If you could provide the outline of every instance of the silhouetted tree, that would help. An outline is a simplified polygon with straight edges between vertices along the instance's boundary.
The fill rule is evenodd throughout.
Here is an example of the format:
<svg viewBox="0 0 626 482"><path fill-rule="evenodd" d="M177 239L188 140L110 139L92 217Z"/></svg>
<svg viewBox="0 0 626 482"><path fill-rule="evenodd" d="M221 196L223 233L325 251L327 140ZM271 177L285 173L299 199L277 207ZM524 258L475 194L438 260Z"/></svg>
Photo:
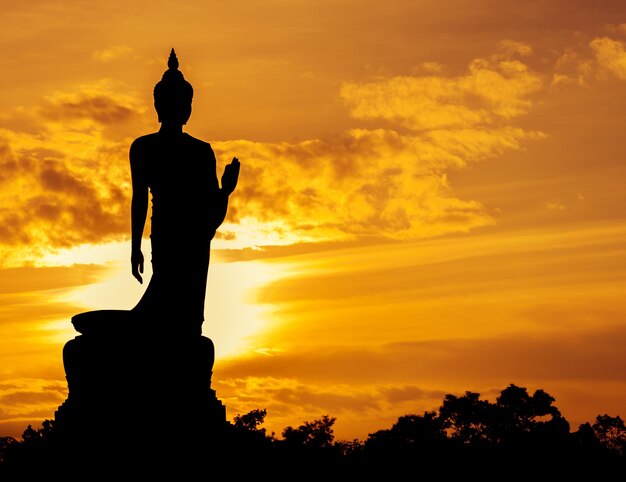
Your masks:
<svg viewBox="0 0 626 482"><path fill-rule="evenodd" d="M63 465L64 460L58 446L54 421L50 420L43 420L41 428L35 429L30 423L22 434L22 441L17 441L9 437L4 438L3 448L0 450L2 463L0 465L4 470L19 473L21 468L37 469L37 473L42 475L45 473L41 469L45 468L47 473L52 473Z"/></svg>
<svg viewBox="0 0 626 482"><path fill-rule="evenodd" d="M435 464L435 459L446 452L445 448L449 443L441 421L436 412L432 411L425 411L422 415L410 414L399 417L397 421L390 429L377 431L369 435L364 444L359 465L364 476L371 476L372 472L377 472L382 477L402 477L405 470L413 470L416 464L423 466ZM392 467L394 472L390 474Z"/></svg>
<svg viewBox="0 0 626 482"><path fill-rule="evenodd" d="M581 424L576 432L572 433L571 439L572 451L577 457L596 458L600 456L607 450L597 437L590 423L586 422Z"/></svg>
<svg viewBox="0 0 626 482"><path fill-rule="evenodd" d="M266 463L275 458L274 449L275 435L273 432L268 436L265 428L260 426L264 423L267 409L255 409L245 414L235 416L233 420L232 429L229 433L228 440L224 440L220 448L222 453L228 458L230 453L236 453L238 457L246 460L250 466L247 470L259 463Z"/></svg>
<svg viewBox="0 0 626 482"><path fill-rule="evenodd" d="M334 445L337 449L340 454L346 457L355 457L359 456L363 449L364 443L357 438L350 440L338 440L334 442Z"/></svg>
<svg viewBox="0 0 626 482"><path fill-rule="evenodd" d="M289 426L283 430L282 435L286 444L290 446L297 446L315 448L330 448L334 439L334 432L332 428L337 418L325 415L320 419L310 422L306 422L297 428Z"/></svg>
<svg viewBox="0 0 626 482"><path fill-rule="evenodd" d="M588 422L581 424L576 432L571 434L571 450L569 454L569 459L578 469L584 469L588 476L588 480L613 480L617 474L626 474L626 454L623 449L624 431L624 424L620 417L612 417L605 414L597 416L593 425ZM580 479L583 474L580 470L576 475Z"/></svg>
<svg viewBox="0 0 626 482"><path fill-rule="evenodd" d="M233 421L234 427L245 430L253 432L261 432L264 436L266 433L266 428L259 428L264 422L267 411L266 409L254 409L246 414L240 415L235 416Z"/></svg>
<svg viewBox="0 0 626 482"><path fill-rule="evenodd" d="M500 396L496 399L492 432L494 442L501 444L513 446L515 450L529 449L542 450L547 446L552 450L567 443L567 439L570 429L569 424L562 416L557 407L552 404L556 400L542 389L536 390L531 397L525 387L520 387L512 384L500 392Z"/></svg>
<svg viewBox="0 0 626 482"><path fill-rule="evenodd" d="M333 445L334 437L334 432L333 428L336 418L325 415L320 419L309 422L305 422L296 428L289 426L282 431L283 440L278 440L277 444L280 450L280 461L288 472L282 475L287 475L291 471L307 467L307 476L311 478L327 477L328 471L336 471L341 470L340 466L343 461L340 446Z"/></svg>
<svg viewBox="0 0 626 482"><path fill-rule="evenodd" d="M524 432L529 432L533 430L538 422L538 418L547 415L559 415L558 409L552 406L553 398L542 390L537 390L531 398L526 388L511 384L506 389L502 390L500 395L496 400L496 406L501 409L500 411L503 416L499 421L504 431L509 433Z"/></svg>
<svg viewBox="0 0 626 482"><path fill-rule="evenodd" d="M11 457L11 452L19 446L19 441L13 437L9 436L0 437L0 464L1 464Z"/></svg>
<svg viewBox="0 0 626 482"><path fill-rule="evenodd" d="M365 443L366 449L371 452L381 451L399 454L412 452L417 453L429 452L442 447L447 439L441 419L435 411L427 411L422 415L407 415L399 417L397 422L389 430L380 430L369 435Z"/></svg>
<svg viewBox="0 0 626 482"><path fill-rule="evenodd" d="M25 444L38 444L43 442L53 440L55 433L55 425L53 420L46 419L42 423L42 428L35 429L29 424L22 434L22 438Z"/></svg>
<svg viewBox="0 0 626 482"><path fill-rule="evenodd" d="M620 416L613 417L606 414L602 415L598 415L592 427L593 432L601 444L608 449L618 455L622 456L626 456L626 426Z"/></svg>
<svg viewBox="0 0 626 482"><path fill-rule="evenodd" d="M492 426L494 417L494 411L492 406L488 401L480 399L480 394L468 391L463 396L459 397L450 394L445 395L443 403L439 410L439 420L443 429L452 440L466 444L476 445L490 442L490 430Z"/></svg>
<svg viewBox="0 0 626 482"><path fill-rule="evenodd" d="M397 480L406 476L407 471L435 471L443 477L480 476L484 480L498 480L512 469L517 475L563 479L588 473L597 480L599 474L626 473L626 425L619 416L598 415L593 424L582 423L576 432L570 433L569 424L554 404L555 399L543 390L537 390L531 395L526 388L512 384L502 390L494 403L481 399L478 393L468 391L462 396L446 394L438 411L426 411L420 415L410 414L399 417L392 427L369 434L366 440L336 441L333 428L337 418L326 415L296 427L288 426L282 432L282 439L276 438L274 433L268 436L264 425L267 409L257 409L237 416L205 455L230 467L239 476L256 476L261 465L275 468L272 475L275 480L290 480L305 470L308 477L317 479L352 478ZM21 441L8 437L0 437L0 478L10 480L6 474L21 474L27 469L36 468L47 475L66 451L57 444L59 435L53 421L45 420L38 430L30 425L24 430ZM120 443L138 443L130 432L120 435ZM67 466L56 464L57 473L66 473ZM191 447L195 441L181 441L180 447ZM116 447L111 445L111 454L116 454Z"/></svg>

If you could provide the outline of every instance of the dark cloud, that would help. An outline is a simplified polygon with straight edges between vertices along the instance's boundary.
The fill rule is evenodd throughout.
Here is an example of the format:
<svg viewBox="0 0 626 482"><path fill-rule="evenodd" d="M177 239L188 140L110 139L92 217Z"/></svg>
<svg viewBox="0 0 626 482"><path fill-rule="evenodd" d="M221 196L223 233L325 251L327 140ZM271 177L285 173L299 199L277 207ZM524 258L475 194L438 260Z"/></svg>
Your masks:
<svg viewBox="0 0 626 482"><path fill-rule="evenodd" d="M88 196L88 191L89 187L85 184L84 180L79 179L65 169L60 162L56 164L49 162L45 162L39 173L42 188L46 191L61 192L71 195Z"/></svg>
<svg viewBox="0 0 626 482"><path fill-rule="evenodd" d="M28 409L28 405L24 405L22 411L18 414L4 416L0 416L0 427L8 427L12 428L5 432L1 432L3 436L8 435L19 438L29 424L33 426L33 428L41 428L41 422L47 419L53 419L54 417L55 405L48 409L44 408Z"/></svg>
<svg viewBox="0 0 626 482"><path fill-rule="evenodd" d="M17 170L19 165L15 159L8 144L4 143L0 143L0 184L9 180L13 178L14 174Z"/></svg>
<svg viewBox="0 0 626 482"><path fill-rule="evenodd" d="M235 392L237 400L234 407L242 407L246 405L266 406L273 416L289 416L302 411L306 412L312 416L326 414L339 414L349 410L361 412L380 409L379 399L372 394L358 393L338 393L333 387L319 387L315 389L302 385L294 386L273 386L269 383L269 387L250 390L249 386L241 386L239 391ZM252 394L246 397L246 393Z"/></svg>
<svg viewBox="0 0 626 482"><path fill-rule="evenodd" d="M16 389L20 387L20 385L16 383L12 382L3 381L1 382L0 383L0 391L4 391ZM0 413L2 413L2 408L0 408Z"/></svg>
<svg viewBox="0 0 626 482"><path fill-rule="evenodd" d="M64 398L64 394L60 393L57 391L44 391L40 392L28 391L18 391L0 397L0 403L14 405L26 405L42 403L48 403L52 404L62 402Z"/></svg>
<svg viewBox="0 0 626 482"><path fill-rule="evenodd" d="M5 436L11 436L20 441L22 435L28 424L32 424L32 422L18 419L16 420L14 416L8 417L9 420L3 421L4 417L0 413L0 432Z"/></svg>
<svg viewBox="0 0 626 482"><path fill-rule="evenodd" d="M45 118L52 120L70 121L74 119L91 119L105 125L120 123L130 120L135 113L134 109L121 103L113 97L102 95L94 95L78 94L75 100L63 100L51 101L41 109L41 115Z"/></svg>
<svg viewBox="0 0 626 482"><path fill-rule="evenodd" d="M53 149L19 149L20 140L16 138L15 142L20 153L16 156L8 143L4 144L0 150L0 182L4 184L3 203L0 207L0 244L7 248L29 248L31 258L36 258L38 253L85 243L96 243L116 239L127 234L130 228L128 179L121 178L121 169L114 165L109 171L99 168L103 164L108 164L121 149L108 147L101 149L95 148L93 158L89 160L92 167L85 166L83 160ZM118 157L118 163L126 166L127 160Z"/></svg>
<svg viewBox="0 0 626 482"><path fill-rule="evenodd" d="M426 390L418 386L412 385L408 385L404 386L383 387L380 391L385 400L391 403L396 403L409 401L412 402L419 400L430 400L434 399L438 400L442 400L445 395L445 392L438 390Z"/></svg>
<svg viewBox="0 0 626 482"><path fill-rule="evenodd" d="M596 332L589 331L545 333L541 336L523 335L508 337L459 340L440 340L396 343L370 348L307 351L276 354L272 356L257 356L229 361L222 361L216 369L222 378L247 376L283 378L333 383L396 383L454 381L470 383L474 380L502 380L506 382L573 380L594 383L602 381L626 382L626 327Z"/></svg>

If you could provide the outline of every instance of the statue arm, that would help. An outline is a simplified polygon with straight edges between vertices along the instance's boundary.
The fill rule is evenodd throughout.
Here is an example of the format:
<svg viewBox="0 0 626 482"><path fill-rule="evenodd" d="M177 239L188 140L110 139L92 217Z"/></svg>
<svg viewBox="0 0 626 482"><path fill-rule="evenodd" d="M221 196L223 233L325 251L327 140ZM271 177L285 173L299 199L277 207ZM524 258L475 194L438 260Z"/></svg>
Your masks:
<svg viewBox="0 0 626 482"><path fill-rule="evenodd" d="M216 176L214 181L215 188L215 192L212 209L211 224L212 229L216 230L224 221L227 213L229 196L234 190L237 184L239 175L240 165L238 158L234 157L230 164L226 165L221 179L222 185L220 189ZM213 165L216 166L216 161L214 153L211 148L211 153ZM214 168L214 173L216 168Z"/></svg>
<svg viewBox="0 0 626 482"><path fill-rule="evenodd" d="M142 157L135 141L131 146L130 153L130 158L132 185L131 218L131 264L133 276L141 283L143 282L142 276L144 265L144 258L141 249L142 238L148 211L148 187L145 173L143 167Z"/></svg>

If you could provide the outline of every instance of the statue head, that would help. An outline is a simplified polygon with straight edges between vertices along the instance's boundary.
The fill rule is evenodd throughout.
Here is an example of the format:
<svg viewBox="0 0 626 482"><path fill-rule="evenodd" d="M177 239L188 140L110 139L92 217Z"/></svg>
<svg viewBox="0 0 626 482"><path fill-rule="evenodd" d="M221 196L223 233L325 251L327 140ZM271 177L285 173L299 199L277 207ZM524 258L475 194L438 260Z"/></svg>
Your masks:
<svg viewBox="0 0 626 482"><path fill-rule="evenodd" d="M193 89L190 83L185 80L183 74L178 69L179 63L173 48L172 49L167 63L168 68L164 73L161 80L154 86L154 105L158 115L159 122L173 123L181 125L185 125L191 114L191 106L193 95Z"/></svg>

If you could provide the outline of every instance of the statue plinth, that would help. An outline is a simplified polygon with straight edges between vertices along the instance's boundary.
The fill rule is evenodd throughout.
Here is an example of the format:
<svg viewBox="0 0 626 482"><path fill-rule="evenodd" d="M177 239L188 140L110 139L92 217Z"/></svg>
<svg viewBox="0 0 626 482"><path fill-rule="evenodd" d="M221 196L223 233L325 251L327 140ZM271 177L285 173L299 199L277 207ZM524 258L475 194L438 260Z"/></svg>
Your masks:
<svg viewBox="0 0 626 482"><path fill-rule="evenodd" d="M149 330L150 320L143 320L130 311L102 310L78 314L71 320L80 335L67 342L62 351L69 393L66 400L55 413L55 424L66 441L84 458L87 454L96 455L107 449L115 448L119 455L145 453L153 457L167 448L168 456L175 449L185 454L206 449L223 435L229 424L226 419L226 409L211 387L211 379L214 360L214 344L205 336L172 333L170 324L170 331Z"/></svg>

